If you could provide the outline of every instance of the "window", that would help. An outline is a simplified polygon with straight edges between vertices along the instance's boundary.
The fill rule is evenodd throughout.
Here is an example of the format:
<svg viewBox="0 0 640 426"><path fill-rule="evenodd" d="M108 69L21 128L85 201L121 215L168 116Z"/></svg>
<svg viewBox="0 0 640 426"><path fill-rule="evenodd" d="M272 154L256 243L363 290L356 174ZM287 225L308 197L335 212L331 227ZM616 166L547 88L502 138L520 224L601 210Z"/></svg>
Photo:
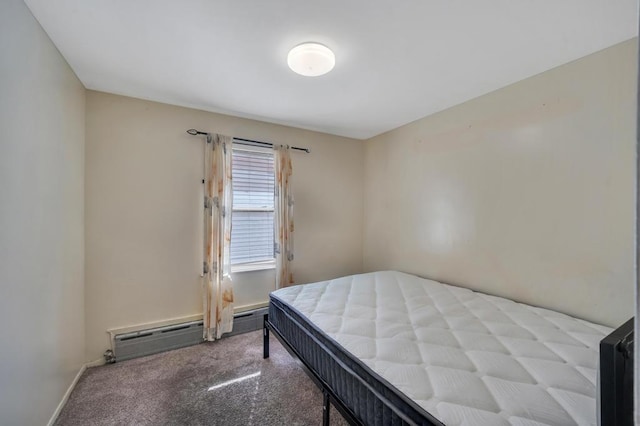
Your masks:
<svg viewBox="0 0 640 426"><path fill-rule="evenodd" d="M236 145L233 149L232 165L233 175L233 199L232 230L230 250L230 258L233 271L238 271L268 268L274 266L274 156L271 150L248 147L240 147Z"/></svg>

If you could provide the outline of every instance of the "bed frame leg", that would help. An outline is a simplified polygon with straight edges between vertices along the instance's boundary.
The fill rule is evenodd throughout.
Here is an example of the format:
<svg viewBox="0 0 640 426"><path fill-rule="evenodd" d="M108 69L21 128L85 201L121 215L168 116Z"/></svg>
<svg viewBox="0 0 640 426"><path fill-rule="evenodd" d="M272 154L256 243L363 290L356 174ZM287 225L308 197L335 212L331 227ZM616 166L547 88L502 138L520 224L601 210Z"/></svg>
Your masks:
<svg viewBox="0 0 640 426"><path fill-rule="evenodd" d="M323 426L329 426L330 422L330 400L329 393L325 391L323 391Z"/></svg>
<svg viewBox="0 0 640 426"><path fill-rule="evenodd" d="M269 330L267 326L268 318L268 314L265 314L263 318L263 359L269 358Z"/></svg>

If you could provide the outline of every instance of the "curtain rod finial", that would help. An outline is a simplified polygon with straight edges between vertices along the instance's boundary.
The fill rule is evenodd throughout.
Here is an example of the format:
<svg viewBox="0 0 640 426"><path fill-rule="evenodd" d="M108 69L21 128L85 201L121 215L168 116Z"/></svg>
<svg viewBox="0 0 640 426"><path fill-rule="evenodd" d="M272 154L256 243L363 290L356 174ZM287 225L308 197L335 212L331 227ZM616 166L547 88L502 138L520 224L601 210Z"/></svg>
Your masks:
<svg viewBox="0 0 640 426"><path fill-rule="evenodd" d="M211 134L207 132L198 131L200 130L194 129L193 128L186 131L186 132L191 135L205 135L209 136Z"/></svg>

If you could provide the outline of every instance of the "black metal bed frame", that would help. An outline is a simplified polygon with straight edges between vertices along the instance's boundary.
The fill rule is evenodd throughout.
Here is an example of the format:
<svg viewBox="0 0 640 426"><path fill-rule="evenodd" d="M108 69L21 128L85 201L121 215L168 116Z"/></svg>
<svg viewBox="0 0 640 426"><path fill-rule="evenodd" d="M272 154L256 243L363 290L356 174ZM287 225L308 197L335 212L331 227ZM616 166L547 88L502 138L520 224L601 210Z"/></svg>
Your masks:
<svg viewBox="0 0 640 426"><path fill-rule="evenodd" d="M633 425L634 404L633 397L634 354L633 350L634 340L634 319L633 317L600 341L600 391L601 401L600 422L601 426L620 426Z"/></svg>
<svg viewBox="0 0 640 426"><path fill-rule="evenodd" d="M323 426L328 426L330 421L330 408L332 403L350 425L363 425L349 408L344 405L331 388L300 355L298 351L292 346L268 320L268 314L265 314L263 321L263 359L269 358L269 342L270 330L277 337L280 342L287 350L300 364L305 372L320 389L323 394Z"/></svg>

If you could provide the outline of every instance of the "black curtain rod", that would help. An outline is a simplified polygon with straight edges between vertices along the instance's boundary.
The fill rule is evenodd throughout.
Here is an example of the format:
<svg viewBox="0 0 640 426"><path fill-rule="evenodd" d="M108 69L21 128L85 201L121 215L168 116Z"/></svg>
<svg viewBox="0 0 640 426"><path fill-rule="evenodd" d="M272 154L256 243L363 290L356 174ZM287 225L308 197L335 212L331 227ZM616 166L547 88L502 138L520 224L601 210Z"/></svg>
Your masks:
<svg viewBox="0 0 640 426"><path fill-rule="evenodd" d="M274 145L273 143L241 138L234 137L233 139L234 143L237 143L245 145L251 145L268 146L273 147ZM190 129L186 132L191 135L202 135L209 136L210 133L201 131L194 129ZM292 146L291 149L302 151L310 154L310 149L306 148L303 148Z"/></svg>

